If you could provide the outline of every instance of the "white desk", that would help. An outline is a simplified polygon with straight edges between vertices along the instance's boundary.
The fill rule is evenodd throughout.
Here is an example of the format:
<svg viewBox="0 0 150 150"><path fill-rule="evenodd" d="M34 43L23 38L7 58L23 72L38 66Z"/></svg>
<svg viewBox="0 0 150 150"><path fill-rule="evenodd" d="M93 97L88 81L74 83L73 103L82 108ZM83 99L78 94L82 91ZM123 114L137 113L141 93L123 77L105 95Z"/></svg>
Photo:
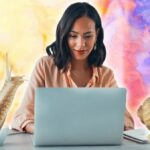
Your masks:
<svg viewBox="0 0 150 150"><path fill-rule="evenodd" d="M9 135L5 141L4 145L0 147L0 150L150 150L150 144L138 144L134 142L123 139L123 144L119 146L75 146L69 147L71 146L57 147L34 147L32 143L31 135L29 134L22 133L22 134Z"/></svg>

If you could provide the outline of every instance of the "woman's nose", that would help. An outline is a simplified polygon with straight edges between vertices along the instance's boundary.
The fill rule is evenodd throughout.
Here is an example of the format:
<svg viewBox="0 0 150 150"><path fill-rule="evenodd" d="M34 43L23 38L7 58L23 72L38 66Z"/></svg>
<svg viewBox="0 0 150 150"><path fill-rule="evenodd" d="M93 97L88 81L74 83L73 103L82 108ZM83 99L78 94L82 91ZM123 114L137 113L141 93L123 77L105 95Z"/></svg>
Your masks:
<svg viewBox="0 0 150 150"><path fill-rule="evenodd" d="M77 42L77 48L80 50L84 50L86 45L86 43L85 39L81 38L79 38Z"/></svg>

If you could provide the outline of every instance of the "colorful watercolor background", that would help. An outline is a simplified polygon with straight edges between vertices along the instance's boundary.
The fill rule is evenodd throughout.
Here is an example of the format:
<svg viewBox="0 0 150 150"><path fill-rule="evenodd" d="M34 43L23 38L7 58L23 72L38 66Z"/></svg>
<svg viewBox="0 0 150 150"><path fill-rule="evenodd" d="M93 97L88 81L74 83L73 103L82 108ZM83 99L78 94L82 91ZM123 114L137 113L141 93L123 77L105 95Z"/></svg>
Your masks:
<svg viewBox="0 0 150 150"><path fill-rule="evenodd" d="M105 64L113 69L119 86L127 88L127 106L134 118L137 127L142 125L138 119L136 111L142 101L150 95L150 8L150 0L86 0L91 4L96 7L101 16L105 34L105 38L104 40L107 50L107 57ZM0 86L1 88L5 79L4 62L4 55L7 51L9 58L9 63L12 69L12 75L25 75L27 79L28 79L37 58L45 54L45 47L55 40L55 34L56 26L66 7L70 4L77 1L73 0L61 0L57 1L47 0L4 0L6 1L0 0ZM22 97L27 81L18 89L14 101L8 115L6 122L11 123L13 114L21 102Z"/></svg>

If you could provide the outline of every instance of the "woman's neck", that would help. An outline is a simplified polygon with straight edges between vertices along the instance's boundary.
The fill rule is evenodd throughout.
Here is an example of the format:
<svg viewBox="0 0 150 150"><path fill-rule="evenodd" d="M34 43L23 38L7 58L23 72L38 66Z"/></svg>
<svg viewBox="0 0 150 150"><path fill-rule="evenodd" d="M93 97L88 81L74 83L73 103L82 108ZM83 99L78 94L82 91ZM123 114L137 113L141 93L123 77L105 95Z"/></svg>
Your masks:
<svg viewBox="0 0 150 150"><path fill-rule="evenodd" d="M82 70L87 71L89 68L90 70L90 68L86 60L77 60L79 61L75 60L72 60L71 63L71 69L73 70L80 71L84 71Z"/></svg>

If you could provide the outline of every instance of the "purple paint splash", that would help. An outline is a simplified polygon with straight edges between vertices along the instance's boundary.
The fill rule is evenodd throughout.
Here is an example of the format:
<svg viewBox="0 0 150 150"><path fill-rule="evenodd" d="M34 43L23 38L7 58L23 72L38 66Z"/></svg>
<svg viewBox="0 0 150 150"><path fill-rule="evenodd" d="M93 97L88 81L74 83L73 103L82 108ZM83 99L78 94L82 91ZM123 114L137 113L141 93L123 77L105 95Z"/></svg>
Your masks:
<svg viewBox="0 0 150 150"><path fill-rule="evenodd" d="M143 29L148 28L150 34L150 1L148 0L135 0L136 6L135 8L129 17L129 22L136 27L142 30L145 30Z"/></svg>

